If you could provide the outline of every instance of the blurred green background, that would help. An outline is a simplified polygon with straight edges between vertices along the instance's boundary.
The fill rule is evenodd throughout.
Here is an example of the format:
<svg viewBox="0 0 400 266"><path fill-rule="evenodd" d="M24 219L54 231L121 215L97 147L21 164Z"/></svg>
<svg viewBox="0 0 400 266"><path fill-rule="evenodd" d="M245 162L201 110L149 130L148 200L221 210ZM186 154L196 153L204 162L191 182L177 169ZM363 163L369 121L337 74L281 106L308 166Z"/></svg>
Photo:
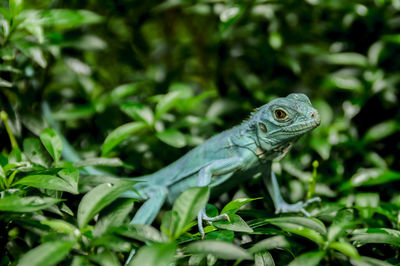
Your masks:
<svg viewBox="0 0 400 266"><path fill-rule="evenodd" d="M82 158L101 157L120 157L125 167L105 169L119 176L138 176L149 173L169 164L209 137L241 122L252 110L274 98L294 92L307 94L321 115L321 126L301 139L287 158L274 166L279 175L284 196L292 201L304 199L315 159L319 162L316 192L327 203L375 208L361 215L365 228L385 227L398 229L400 164L400 111L399 107L400 57L400 0L352 1L348 0L266 1L188 1L180 0L158 1L110 1L64 1L60 0L20 1L0 1L0 109L8 113L11 129L19 142L28 137L37 136L48 126L42 116L42 102L48 102L62 133ZM12 148L4 124L0 124L1 159L4 163ZM399 263L398 250L381 248L372 256L381 259L397 256L395 263ZM260 196L261 190L254 184L247 184L243 189L252 196ZM359 251L366 256L374 247L363 247ZM240 192L236 190L229 193L229 198Z"/></svg>

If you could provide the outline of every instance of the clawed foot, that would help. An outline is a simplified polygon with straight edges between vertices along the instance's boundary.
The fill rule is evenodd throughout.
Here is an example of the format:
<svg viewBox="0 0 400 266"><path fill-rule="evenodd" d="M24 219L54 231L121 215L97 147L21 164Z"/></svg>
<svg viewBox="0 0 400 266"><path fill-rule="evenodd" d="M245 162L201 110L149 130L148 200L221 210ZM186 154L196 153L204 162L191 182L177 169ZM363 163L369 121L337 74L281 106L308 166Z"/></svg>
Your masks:
<svg viewBox="0 0 400 266"><path fill-rule="evenodd" d="M201 210L198 215L198 225L199 231L201 235L201 237L203 240L205 236L205 232L203 226L203 221L207 222L210 226L214 221L226 220L230 222L230 219L228 215L226 214L222 214L214 217L210 217L206 214L205 210Z"/></svg>
<svg viewBox="0 0 400 266"><path fill-rule="evenodd" d="M319 197L315 197L308 200L306 202L300 201L294 204L289 204L285 202L283 202L277 207L275 212L276 214L280 213L295 212L301 212L306 216L311 216L304 208L313 203L317 202L321 202L321 200Z"/></svg>

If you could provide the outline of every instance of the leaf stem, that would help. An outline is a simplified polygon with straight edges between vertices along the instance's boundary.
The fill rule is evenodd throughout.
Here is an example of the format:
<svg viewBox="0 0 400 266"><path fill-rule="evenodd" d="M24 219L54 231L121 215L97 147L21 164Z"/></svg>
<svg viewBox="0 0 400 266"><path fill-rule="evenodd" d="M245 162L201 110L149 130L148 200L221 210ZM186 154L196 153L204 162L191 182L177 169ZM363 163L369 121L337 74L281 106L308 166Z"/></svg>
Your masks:
<svg viewBox="0 0 400 266"><path fill-rule="evenodd" d="M9 136L11 144L12 149L19 149L19 146L16 140L8 123L8 115L5 111L1 111L0 113L0 117L4 124L7 132Z"/></svg>
<svg viewBox="0 0 400 266"><path fill-rule="evenodd" d="M317 176L317 168L319 167L319 163L316 159L312 164L313 168L312 178L309 181L309 187L307 195L307 199L311 199L315 193L316 182Z"/></svg>

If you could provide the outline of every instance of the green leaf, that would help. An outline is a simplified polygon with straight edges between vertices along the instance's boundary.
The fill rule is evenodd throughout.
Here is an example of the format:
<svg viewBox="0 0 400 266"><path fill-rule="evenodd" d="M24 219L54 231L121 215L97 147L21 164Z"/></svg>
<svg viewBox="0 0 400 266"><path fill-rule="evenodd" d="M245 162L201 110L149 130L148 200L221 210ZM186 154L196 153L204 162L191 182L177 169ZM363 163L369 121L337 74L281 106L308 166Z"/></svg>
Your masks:
<svg viewBox="0 0 400 266"><path fill-rule="evenodd" d="M158 230L157 230L153 227L149 225L139 224L132 224L128 226L121 226L117 228L114 229L113 232L125 237L134 239L145 242L163 242L164 238Z"/></svg>
<svg viewBox="0 0 400 266"><path fill-rule="evenodd" d="M329 246L330 248L335 249L340 252L351 258L358 258L360 257L357 250L354 246L347 242L332 242L334 243L330 243Z"/></svg>
<svg viewBox="0 0 400 266"><path fill-rule="evenodd" d="M174 260L174 256L176 251L176 247L174 243L167 243L165 244L154 244L150 246L144 246L140 248L136 256L134 256L132 260L128 265L131 266L166 266L170 265Z"/></svg>
<svg viewBox="0 0 400 266"><path fill-rule="evenodd" d="M266 250L278 248L282 248L281 249L289 247L289 243L284 236L278 235L280 236L274 236L263 240L257 243L251 247L248 251L253 254L259 252Z"/></svg>
<svg viewBox="0 0 400 266"><path fill-rule="evenodd" d="M90 105L86 106L75 106L58 110L58 111L53 113L53 118L57 120L72 120L83 119L92 117L95 113L96 111L94 107Z"/></svg>
<svg viewBox="0 0 400 266"><path fill-rule="evenodd" d="M89 256L89 259L99 265L104 266L117 266L121 265L118 258L116 254L112 252L107 250L103 250L102 252L94 255Z"/></svg>
<svg viewBox="0 0 400 266"><path fill-rule="evenodd" d="M386 34L388 35L383 35L382 38L384 41L393 43L398 44L400 44L400 34Z"/></svg>
<svg viewBox="0 0 400 266"><path fill-rule="evenodd" d="M338 65L348 65L352 66L365 67L368 65L368 61L366 57L364 55L356 53L334 53L336 54L331 54L322 56L321 59L325 62L329 64Z"/></svg>
<svg viewBox="0 0 400 266"><path fill-rule="evenodd" d="M298 228L292 227L294 228L283 228L285 231L299 235L308 239L320 245L322 245L324 244L324 240L320 234L320 233L308 228L296 227Z"/></svg>
<svg viewBox="0 0 400 266"><path fill-rule="evenodd" d="M115 167L119 167L123 165L123 162L118 158L91 158L81 161L75 163L74 166L78 168L88 166L102 166Z"/></svg>
<svg viewBox="0 0 400 266"><path fill-rule="evenodd" d="M22 256L17 265L18 266L40 266L55 265L63 260L67 255L75 244L75 242L58 240L56 241L47 242L33 249L32 249Z"/></svg>
<svg viewBox="0 0 400 266"><path fill-rule="evenodd" d="M57 199L48 197L42 197L34 196L28 197L8 196L0 199L0 211L17 212L32 212L46 208L51 206L61 201L61 199Z"/></svg>
<svg viewBox="0 0 400 266"><path fill-rule="evenodd" d="M0 79L0 87L6 87L10 88L14 85L12 83L8 81L1 78Z"/></svg>
<svg viewBox="0 0 400 266"><path fill-rule="evenodd" d="M325 84L331 87L335 87L339 89L348 90L352 90L357 92L361 92L363 89L363 85L361 81L356 77L351 75L347 75L342 73L333 73L335 74L328 75L325 80Z"/></svg>
<svg viewBox="0 0 400 266"><path fill-rule="evenodd" d="M395 120L388 120L373 126L366 132L364 136L364 140L367 142L373 142L378 141L391 135L397 132L399 128L399 123Z"/></svg>
<svg viewBox="0 0 400 266"><path fill-rule="evenodd" d="M31 43L24 41L19 40L14 42L15 46L26 56L30 58L42 68L46 68L47 64L47 62L44 55L42 50L38 47L35 46Z"/></svg>
<svg viewBox="0 0 400 266"><path fill-rule="evenodd" d="M122 225L124 221L128 216L133 207L133 201L130 199L120 199L115 201L115 202L106 208L106 213L102 212L102 216L99 219L95 226L94 235L98 236L102 234L108 230L113 227L117 227Z"/></svg>
<svg viewBox="0 0 400 266"><path fill-rule="evenodd" d="M231 29L242 16L245 13L246 7L243 3L239 5L232 5L234 4L229 5L225 5L225 7L220 15L220 21L221 21L219 29L220 33L224 38L227 37L230 32L229 29Z"/></svg>
<svg viewBox="0 0 400 266"><path fill-rule="evenodd" d="M130 135L143 129L147 127L146 123L140 122L132 122L123 125L117 128L110 133L106 138L103 144L102 152L102 156L106 156L113 148L122 142Z"/></svg>
<svg viewBox="0 0 400 266"><path fill-rule="evenodd" d="M260 198L239 198L231 201L222 209L221 213L235 213L243 206L252 201L262 199L262 197L258 197Z"/></svg>
<svg viewBox="0 0 400 266"><path fill-rule="evenodd" d="M9 0L9 6L10 12L13 18L15 17L22 11L23 7L23 0Z"/></svg>
<svg viewBox="0 0 400 266"><path fill-rule="evenodd" d="M176 90L175 90L168 93L162 97L156 106L155 118L157 121L160 117L178 104L182 98L183 94L184 96L184 91Z"/></svg>
<svg viewBox="0 0 400 266"><path fill-rule="evenodd" d="M59 177L51 175L29 175L25 177L14 183L14 185L24 185L38 188L69 192L75 194L77 194L76 188L71 187L71 185Z"/></svg>
<svg viewBox="0 0 400 266"><path fill-rule="evenodd" d="M354 226L356 223L354 220L354 212L347 209L343 210L337 211L333 221L328 230L327 238L328 242L332 242L339 238L340 237L345 233L345 231Z"/></svg>
<svg viewBox="0 0 400 266"><path fill-rule="evenodd" d="M172 216L171 226L173 226L172 231L172 237L177 238L183 233L186 226L188 224L195 218L200 210L205 207L209 197L210 191L209 187L201 187L199 188L192 188L187 190L180 195L176 200L173 206L172 212L177 214Z"/></svg>
<svg viewBox="0 0 400 266"><path fill-rule="evenodd" d="M118 86L111 91L109 97L109 101L113 103L118 100L121 99L122 99L132 94L137 91L140 87L141 83L129 83L127 84L123 84Z"/></svg>
<svg viewBox="0 0 400 266"><path fill-rule="evenodd" d="M108 183L102 184L96 187L86 194L82 199L78 207L77 219L79 228L84 227L95 215L112 202L116 199L124 192L130 189L134 183L127 181L121 180L119 181L115 181L112 183Z"/></svg>
<svg viewBox="0 0 400 266"><path fill-rule="evenodd" d="M374 258L363 256L357 259L351 259L351 265L358 266L393 266L393 264Z"/></svg>
<svg viewBox="0 0 400 266"><path fill-rule="evenodd" d="M208 240L216 240L223 241L227 242L232 243L234 238L234 232L229 230L220 230L216 231L210 232L205 235L205 239Z"/></svg>
<svg viewBox="0 0 400 266"><path fill-rule="evenodd" d="M42 27L40 25L28 23L24 23L24 28L34 36L37 38L39 44L43 44L44 42L44 31Z"/></svg>
<svg viewBox="0 0 400 266"><path fill-rule="evenodd" d="M79 171L75 168L71 167L71 168L62 169L62 170L58 172L58 175L64 180L68 183L71 188L73 192L71 193L77 194L79 191L78 192L79 175Z"/></svg>
<svg viewBox="0 0 400 266"><path fill-rule="evenodd" d="M97 247L101 250L105 249L108 250L116 252L128 252L132 251L132 247L131 242L123 237L119 237L113 234L103 234L103 235L95 237L93 243L92 241L91 246L96 247ZM92 229L89 226L88 230ZM87 232L90 233L90 231Z"/></svg>
<svg viewBox="0 0 400 266"><path fill-rule="evenodd" d="M71 235L78 231L78 229L73 225L63 220L43 220L45 221L40 221L40 223L48 226L54 230L54 231L62 233L71 234Z"/></svg>
<svg viewBox="0 0 400 266"><path fill-rule="evenodd" d="M222 241L208 240L203 240L201 241L197 241L190 244L186 247L186 252L192 254L201 254L208 255L210 254L216 257L221 259L230 260L243 259L252 260L252 256L245 250L233 244Z"/></svg>
<svg viewBox="0 0 400 266"><path fill-rule="evenodd" d="M231 221L230 222L226 220L218 221L213 223L214 226L218 228L223 229L239 232L246 232L248 233L253 232L253 229L249 227L245 221L238 215L234 214L229 214L230 219Z"/></svg>
<svg viewBox="0 0 400 266"><path fill-rule="evenodd" d="M149 107L138 103L134 103L128 102L129 103L125 103L120 106L121 110L129 116L134 119L145 122L149 126L153 125L154 121L154 116L153 112Z"/></svg>
<svg viewBox="0 0 400 266"><path fill-rule="evenodd" d="M180 131L172 129L167 129L167 130L160 132L156 134L157 138L158 138L162 141L171 146L178 148L184 147L186 145L186 141L185 137Z"/></svg>
<svg viewBox="0 0 400 266"><path fill-rule="evenodd" d="M102 21L102 17L98 15L93 12L86 10L59 9L52 9L50 10L26 10L21 13L18 18L22 21L26 21L46 27L53 27L57 29L62 30L74 28L79 27L84 25L88 25L98 23Z"/></svg>
<svg viewBox="0 0 400 266"><path fill-rule="evenodd" d="M258 252L255 255L255 266L275 266L275 264L271 254L268 251L264 250L266 251Z"/></svg>
<svg viewBox="0 0 400 266"><path fill-rule="evenodd" d="M29 158L27 159L34 163L45 167L48 167L50 158L48 156L44 150L39 140L35 138L25 138L23 142L23 146L24 154Z"/></svg>
<svg viewBox="0 0 400 266"><path fill-rule="evenodd" d="M325 252L323 251L312 251L310 252L304 253L298 257L297 257L287 266L305 266L303 265L311 266L315 266L319 265L320 261L321 261L325 254Z"/></svg>
<svg viewBox="0 0 400 266"><path fill-rule="evenodd" d="M352 186L356 187L361 186L373 186L392 182L400 180L400 172L393 171L389 170L385 170L380 168L361 168L357 170L356 174L352 175L351 182Z"/></svg>
<svg viewBox="0 0 400 266"><path fill-rule="evenodd" d="M379 205L380 199L380 195L377 193L359 193L355 195L355 206L358 207L368 207L361 210L360 213L361 217L365 219L371 218L374 213L374 207L378 207Z"/></svg>
<svg viewBox="0 0 400 266"><path fill-rule="evenodd" d="M396 236L382 233L363 233L365 234L360 234L354 235L351 239L351 241L356 241L358 245L359 244L363 244L362 245L371 243L375 244L379 243L392 245L398 247L400 247L400 236Z"/></svg>
<svg viewBox="0 0 400 266"><path fill-rule="evenodd" d="M54 160L56 164L57 164L60 158L62 152L63 146L62 140L61 140L60 136L58 136L54 130L50 128L47 128L41 132L40 137L41 140L46 149L47 150Z"/></svg>
<svg viewBox="0 0 400 266"><path fill-rule="evenodd" d="M286 228L294 228L303 227L311 229L321 234L325 235L326 233L326 229L323 223L317 219L316 218L312 218L296 216L286 216L284 217L280 217L268 219L265 219L265 222L278 226L285 229Z"/></svg>

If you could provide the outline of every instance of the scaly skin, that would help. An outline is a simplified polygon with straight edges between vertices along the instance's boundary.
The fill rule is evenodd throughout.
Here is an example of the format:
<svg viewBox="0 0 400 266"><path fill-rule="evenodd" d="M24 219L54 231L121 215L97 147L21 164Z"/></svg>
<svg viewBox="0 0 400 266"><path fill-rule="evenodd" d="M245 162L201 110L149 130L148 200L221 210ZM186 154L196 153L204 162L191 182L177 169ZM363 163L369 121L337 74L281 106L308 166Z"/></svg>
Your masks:
<svg viewBox="0 0 400 266"><path fill-rule="evenodd" d="M138 224L151 224L162 206L167 199L171 204L184 191L192 187L201 186L218 187L223 189L229 183L238 183L242 182L258 173L262 174L269 193L272 199L277 213L292 212L301 212L309 217L309 213L304 209L308 204L321 200L317 197L307 201L290 204L286 203L281 196L276 178L271 169L271 160L280 160L285 156L300 136L320 125L320 119L317 110L313 108L307 96L303 94L291 94L286 97L276 99L267 104L260 107L245 121L240 125L214 136L173 163L154 173L140 178L143 182L134 185L134 191L127 192L123 196L140 199L146 201L136 214L131 223ZM203 209L198 214L198 225L200 234L204 237L203 220L209 223L223 219L229 219L228 215L224 214L214 217L208 217Z"/></svg>

